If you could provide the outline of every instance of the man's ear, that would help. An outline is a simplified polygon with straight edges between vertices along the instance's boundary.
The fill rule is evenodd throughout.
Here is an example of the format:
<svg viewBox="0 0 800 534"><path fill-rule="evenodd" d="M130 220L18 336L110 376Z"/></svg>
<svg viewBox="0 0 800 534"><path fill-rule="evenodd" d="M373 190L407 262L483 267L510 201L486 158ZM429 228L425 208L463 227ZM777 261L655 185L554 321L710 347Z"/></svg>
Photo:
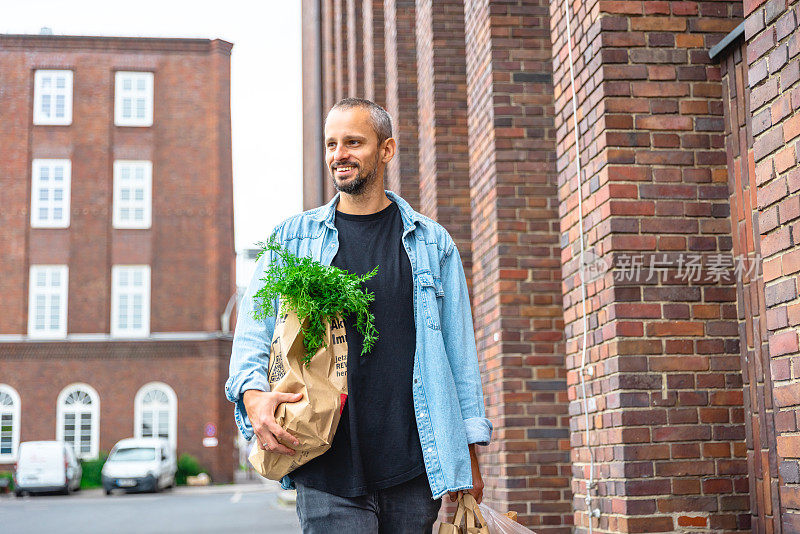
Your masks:
<svg viewBox="0 0 800 534"><path fill-rule="evenodd" d="M397 147L395 138L387 138L382 144L380 151L381 155L381 160L384 164L388 164L393 158L396 152Z"/></svg>

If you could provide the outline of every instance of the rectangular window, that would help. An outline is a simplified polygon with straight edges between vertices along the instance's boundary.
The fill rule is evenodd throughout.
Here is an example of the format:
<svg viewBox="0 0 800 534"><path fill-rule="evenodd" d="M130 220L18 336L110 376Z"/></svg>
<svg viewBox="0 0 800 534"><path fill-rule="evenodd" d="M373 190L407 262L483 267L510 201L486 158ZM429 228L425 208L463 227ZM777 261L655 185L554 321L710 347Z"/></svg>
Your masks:
<svg viewBox="0 0 800 534"><path fill-rule="evenodd" d="M39 228L69 228L70 218L71 160L51 159L34 159L32 166L31 214L31 226Z"/></svg>
<svg viewBox="0 0 800 534"><path fill-rule="evenodd" d="M67 332L66 323L67 319L68 267L64 265L32 265L30 270L28 331L29 337L44 338L58 338L65 337Z"/></svg>
<svg viewBox="0 0 800 534"><path fill-rule="evenodd" d="M139 161L117 160L114 164L114 228L150 228L152 199L153 167L149 161Z"/></svg>
<svg viewBox="0 0 800 534"><path fill-rule="evenodd" d="M36 70L34 77L34 113L33 120L35 125L70 125L72 121L73 75L72 70Z"/></svg>
<svg viewBox="0 0 800 534"><path fill-rule="evenodd" d="M150 268L146 265L136 265L132 266L112 266L112 281L111 332L112 336L125 337L144 337L149 335L150 303Z"/></svg>
<svg viewBox="0 0 800 534"><path fill-rule="evenodd" d="M13 414L9 412L7 413L0 413L0 457L11 457L15 454L13 435Z"/></svg>
<svg viewBox="0 0 800 534"><path fill-rule="evenodd" d="M151 126L153 122L153 72L129 72L121 71L116 73L115 80L115 126L137 126L144 127Z"/></svg>

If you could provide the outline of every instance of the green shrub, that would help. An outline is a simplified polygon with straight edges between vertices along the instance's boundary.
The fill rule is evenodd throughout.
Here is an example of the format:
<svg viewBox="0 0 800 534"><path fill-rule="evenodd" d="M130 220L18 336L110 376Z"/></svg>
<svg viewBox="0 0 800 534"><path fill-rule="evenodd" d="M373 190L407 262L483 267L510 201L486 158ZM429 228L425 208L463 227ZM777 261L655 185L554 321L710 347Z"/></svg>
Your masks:
<svg viewBox="0 0 800 534"><path fill-rule="evenodd" d="M81 489L88 489L100 487L102 486L101 475L101 470L109 454L102 452L98 458L89 460L81 460L82 474L81 483L80 485Z"/></svg>
<svg viewBox="0 0 800 534"><path fill-rule="evenodd" d="M9 492L14 490L13 475L11 472L0 472L0 479L7 479L9 480L9 484L8 489Z"/></svg>
<svg viewBox="0 0 800 534"><path fill-rule="evenodd" d="M176 485L186 485L186 480L188 476L195 476L206 470L201 466L197 458L185 453L180 455L177 462Z"/></svg>

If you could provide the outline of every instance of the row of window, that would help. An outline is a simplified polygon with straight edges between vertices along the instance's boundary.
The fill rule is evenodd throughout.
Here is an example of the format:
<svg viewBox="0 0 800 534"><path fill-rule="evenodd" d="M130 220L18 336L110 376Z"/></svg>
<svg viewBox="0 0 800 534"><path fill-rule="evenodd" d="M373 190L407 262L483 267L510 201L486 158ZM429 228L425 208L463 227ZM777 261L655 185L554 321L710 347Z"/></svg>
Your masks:
<svg viewBox="0 0 800 534"><path fill-rule="evenodd" d="M32 265L30 269L28 335L35 338L64 338L67 332L68 265ZM142 337L150 334L150 267L146 265L114 265L112 269L111 314L111 335L121 337Z"/></svg>
<svg viewBox="0 0 800 534"><path fill-rule="evenodd" d="M61 391L57 399L56 439L64 441L72 446L78 458L96 458L99 453L100 400L96 390L87 384L77 384L69 385ZM140 388L134 399L134 437L159 437L168 439L172 447L176 448L177 434L177 397L174 391L169 385L159 382L151 382ZM20 396L14 388L5 384L0 384L0 463L15 461L20 439L21 413L21 405Z"/></svg>
<svg viewBox="0 0 800 534"><path fill-rule="evenodd" d="M38 228L67 228L70 224L71 172L71 161L66 159L34 159L32 166L31 212L31 226ZM152 195L152 165L150 161L140 160L115 160L113 167L113 211L112 219L114 228L147 228L151 227Z"/></svg>
<svg viewBox="0 0 800 534"><path fill-rule="evenodd" d="M33 120L35 125L68 125L72 124L73 108L73 72L69 70L36 70L34 77L34 107ZM115 125L124 126L149 127L153 122L153 72L117 71L115 75L114 113Z"/></svg>

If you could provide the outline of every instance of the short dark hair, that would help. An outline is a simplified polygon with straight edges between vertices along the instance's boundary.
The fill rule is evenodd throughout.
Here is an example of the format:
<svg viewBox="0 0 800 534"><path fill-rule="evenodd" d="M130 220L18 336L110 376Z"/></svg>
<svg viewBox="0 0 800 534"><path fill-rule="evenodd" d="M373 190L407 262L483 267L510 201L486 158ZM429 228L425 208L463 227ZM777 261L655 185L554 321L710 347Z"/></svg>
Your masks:
<svg viewBox="0 0 800 534"><path fill-rule="evenodd" d="M392 136L392 119L388 112L382 107L370 100L361 98L349 97L341 100L334 105L329 112L337 109L344 110L355 108L361 108L365 109L369 112L371 125L377 136L379 145Z"/></svg>

